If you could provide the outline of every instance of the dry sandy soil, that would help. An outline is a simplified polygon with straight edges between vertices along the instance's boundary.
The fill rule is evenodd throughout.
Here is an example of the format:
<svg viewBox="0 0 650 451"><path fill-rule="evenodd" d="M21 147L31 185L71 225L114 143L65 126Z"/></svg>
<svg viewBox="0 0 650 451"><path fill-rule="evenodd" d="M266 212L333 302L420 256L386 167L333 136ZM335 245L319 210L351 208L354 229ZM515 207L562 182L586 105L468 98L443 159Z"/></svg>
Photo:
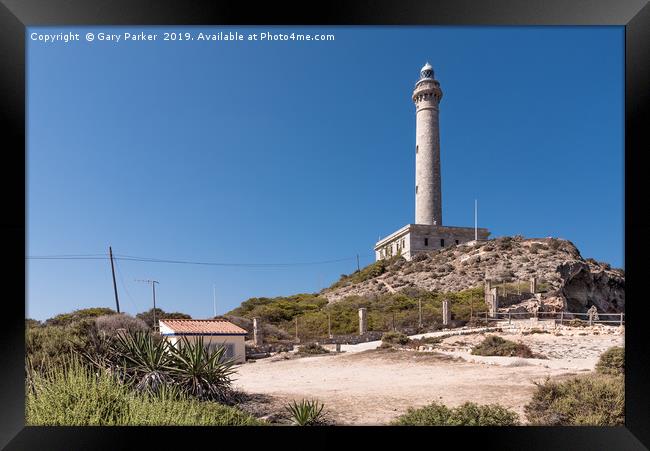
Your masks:
<svg viewBox="0 0 650 451"><path fill-rule="evenodd" d="M495 333L505 338L527 344L535 353L544 355L547 359L525 359L513 357L490 357L472 356L468 351L485 337L485 332L446 338L436 348L438 352L401 351L374 349L380 342L366 343L357 347L347 346L345 353L299 358L281 355L238 366L235 387L248 393L265 395L268 412L281 410L288 401L315 398L324 403L330 419L339 424L374 425L387 423L411 407L420 407L437 400L452 407L470 401L481 404L498 403L516 411L524 422L523 408L529 401L535 388L534 381L541 381L548 377L555 379L592 371L601 353L611 346L623 346L624 336L618 328L604 326L599 328L563 328L555 332L524 335L516 331Z"/></svg>

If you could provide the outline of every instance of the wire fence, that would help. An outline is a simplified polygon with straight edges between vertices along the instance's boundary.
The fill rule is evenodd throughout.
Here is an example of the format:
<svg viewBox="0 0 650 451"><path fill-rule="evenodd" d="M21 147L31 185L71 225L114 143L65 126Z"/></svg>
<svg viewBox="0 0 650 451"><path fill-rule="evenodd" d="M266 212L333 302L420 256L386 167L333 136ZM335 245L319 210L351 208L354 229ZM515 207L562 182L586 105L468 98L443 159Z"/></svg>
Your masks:
<svg viewBox="0 0 650 451"><path fill-rule="evenodd" d="M557 312L497 312L492 317L488 311L478 313L486 323L493 322L502 322L507 320L510 323L517 320L524 320L536 318L539 320L552 320L561 325L568 324L575 324L577 320L588 325L601 324L612 324L621 326L625 325L625 313L598 313L594 314L588 313L564 312L565 311Z"/></svg>
<svg viewBox="0 0 650 451"><path fill-rule="evenodd" d="M469 305L454 305L450 303L450 314L447 322L443 321L442 309L430 306L413 309L392 310L365 308L365 327L362 327L358 311L334 312L318 312L296 316L293 320L287 322L280 327L290 336L293 341L301 343L310 341L329 342L344 342L353 343L380 339L383 333L393 331L411 335L464 326L475 327L493 326L497 323L516 324L523 320L553 321L553 325L588 326L599 324L618 326L625 326L625 313L599 313L595 314L570 312L498 312L493 314L485 310L475 310Z"/></svg>

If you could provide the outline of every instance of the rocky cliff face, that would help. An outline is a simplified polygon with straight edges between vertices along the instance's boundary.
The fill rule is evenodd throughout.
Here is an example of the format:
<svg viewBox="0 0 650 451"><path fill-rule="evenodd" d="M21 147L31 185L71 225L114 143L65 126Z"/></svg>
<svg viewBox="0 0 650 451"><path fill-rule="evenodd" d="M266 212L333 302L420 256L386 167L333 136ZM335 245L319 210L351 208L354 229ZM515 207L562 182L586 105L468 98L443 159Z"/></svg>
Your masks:
<svg viewBox="0 0 650 451"><path fill-rule="evenodd" d="M542 295L542 310L554 310L567 309L574 312L584 312L594 304L600 312L624 312L625 291L623 270L611 268L608 264L582 258L579 251L570 241L552 238L528 239L521 237L503 237L493 240L452 246L427 254L419 255L409 262L399 258L373 274L365 280L355 283L352 278L344 279L331 288L323 290L320 294L332 302L354 295L363 296L392 293L415 288L431 291L447 292L458 291L483 285L486 278L492 280L493 284L524 282L536 276ZM515 300L521 308L527 309L534 304L532 295L527 299L524 293Z"/></svg>

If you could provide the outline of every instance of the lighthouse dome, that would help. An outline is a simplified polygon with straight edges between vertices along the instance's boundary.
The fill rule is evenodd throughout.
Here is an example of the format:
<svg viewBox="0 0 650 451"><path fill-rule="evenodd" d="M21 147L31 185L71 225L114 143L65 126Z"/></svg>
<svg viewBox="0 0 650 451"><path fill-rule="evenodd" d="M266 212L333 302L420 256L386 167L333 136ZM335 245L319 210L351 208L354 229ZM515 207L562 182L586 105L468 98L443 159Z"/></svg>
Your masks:
<svg viewBox="0 0 650 451"><path fill-rule="evenodd" d="M433 69L431 65L427 62L426 63L422 68L420 72L420 80L425 79L433 79Z"/></svg>

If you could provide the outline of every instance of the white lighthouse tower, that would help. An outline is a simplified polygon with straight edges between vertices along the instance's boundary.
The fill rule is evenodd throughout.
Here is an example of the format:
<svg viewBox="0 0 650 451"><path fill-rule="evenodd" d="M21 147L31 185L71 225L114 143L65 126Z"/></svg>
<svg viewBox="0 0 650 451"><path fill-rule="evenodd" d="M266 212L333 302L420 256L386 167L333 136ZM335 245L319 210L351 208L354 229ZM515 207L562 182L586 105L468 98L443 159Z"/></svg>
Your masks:
<svg viewBox="0 0 650 451"><path fill-rule="evenodd" d="M439 107L442 96L440 84L435 78L432 66L427 62L421 69L412 94L412 100L415 104L416 114L415 161L415 223L403 227L377 242L374 248L377 261L400 254L409 261L415 254L473 241L476 238L486 240L490 233L486 228L443 226L442 213L439 114Z"/></svg>
<svg viewBox="0 0 650 451"><path fill-rule="evenodd" d="M416 108L416 150L415 223L431 225L442 225L441 181L440 162L439 113L439 106L442 95L439 82L435 80L432 66L427 62L421 69L419 79L416 83L412 98Z"/></svg>

